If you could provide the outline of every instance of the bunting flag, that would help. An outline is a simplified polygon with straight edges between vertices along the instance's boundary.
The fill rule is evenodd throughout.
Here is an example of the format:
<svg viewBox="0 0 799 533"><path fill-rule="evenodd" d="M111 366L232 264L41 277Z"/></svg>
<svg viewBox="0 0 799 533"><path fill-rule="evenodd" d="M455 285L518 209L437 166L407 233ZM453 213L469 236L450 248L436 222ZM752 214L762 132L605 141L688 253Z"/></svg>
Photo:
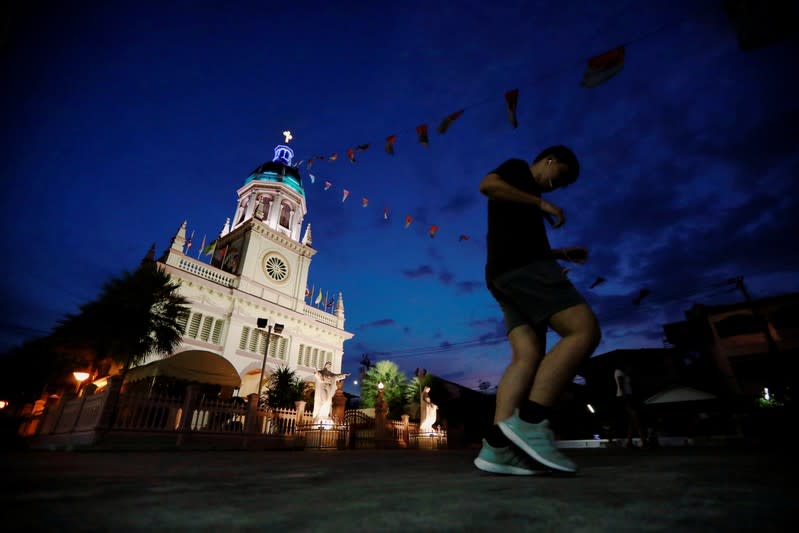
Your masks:
<svg viewBox="0 0 799 533"><path fill-rule="evenodd" d="M307 286L305 292L305 297L308 298L312 298L314 293L315 287L313 284L309 292Z"/></svg>
<svg viewBox="0 0 799 533"><path fill-rule="evenodd" d="M396 135L389 135L386 140L385 150L388 154L393 155L394 155L394 143L396 140Z"/></svg>
<svg viewBox="0 0 799 533"><path fill-rule="evenodd" d="M590 58L583 76L581 83L582 87L592 88L597 86L606 81L621 71L623 67L625 50L622 46Z"/></svg>
<svg viewBox="0 0 799 533"><path fill-rule="evenodd" d="M405 218L405 223L404 228L407 229L410 225L412 221L412 216L408 215Z"/></svg>
<svg viewBox="0 0 799 533"><path fill-rule="evenodd" d="M335 304L335 300L332 298L328 300L326 306L327 308L331 308Z"/></svg>
<svg viewBox="0 0 799 533"><path fill-rule="evenodd" d="M315 182L316 176L311 173L309 173L309 176L312 184L316 183Z"/></svg>
<svg viewBox="0 0 799 533"><path fill-rule="evenodd" d="M355 163L356 161L354 153L354 151L352 148L348 148L347 151L347 156L351 162Z"/></svg>
<svg viewBox="0 0 799 533"><path fill-rule="evenodd" d="M592 289L599 285L605 282L606 280L602 277L600 276L595 279L595 281L588 287Z"/></svg>
<svg viewBox="0 0 799 533"><path fill-rule="evenodd" d="M362 208L363 207L367 207L369 202L367 197L363 197L361 201Z"/></svg>
<svg viewBox="0 0 799 533"><path fill-rule="evenodd" d="M362 151L360 152L367 150L370 146L370 144L366 143L368 144L361 144L356 146L355 149L357 151Z"/></svg>
<svg viewBox="0 0 799 533"><path fill-rule="evenodd" d="M216 239L207 245L202 251L205 255L212 255L216 249L217 241Z"/></svg>
<svg viewBox="0 0 799 533"><path fill-rule="evenodd" d="M324 190L327 190L331 188L332 187L332 183L329 181L325 181L324 186Z"/></svg>
<svg viewBox="0 0 799 533"><path fill-rule="evenodd" d="M505 98L507 105L509 117L510 122L513 128L518 128L518 121L517 117L516 112L519 90L517 89L513 89L505 93Z"/></svg>
<svg viewBox="0 0 799 533"><path fill-rule="evenodd" d="M384 220L388 220L389 218L389 210L388 208L384 208L383 212L383 216Z"/></svg>
<svg viewBox="0 0 799 533"><path fill-rule="evenodd" d="M350 193L351 192L346 189L343 189L342 203L347 199Z"/></svg>
<svg viewBox="0 0 799 533"><path fill-rule="evenodd" d="M199 259L201 254L205 247L206 239L206 235L204 234L201 244L198 251L198 259Z"/></svg>
<svg viewBox="0 0 799 533"><path fill-rule="evenodd" d="M338 156L338 154L337 152L333 152L328 158L330 161L334 161L337 160Z"/></svg>
<svg viewBox="0 0 799 533"><path fill-rule="evenodd" d="M438 226L432 224L429 230L429 234L431 238L434 238L439 229Z"/></svg>
<svg viewBox="0 0 799 533"><path fill-rule="evenodd" d="M454 121L458 119L463 114L465 110L462 109L451 114L444 118L438 127L437 130L439 134L443 134L447 131Z"/></svg>
<svg viewBox="0 0 799 533"><path fill-rule="evenodd" d="M640 290L638 295L634 298L632 303L637 306L640 305L641 301L647 296L651 294L649 290L645 288Z"/></svg>
<svg viewBox="0 0 799 533"><path fill-rule="evenodd" d="M306 287L305 291L305 295L306 299L308 297L312 294L311 290Z"/></svg>
<svg viewBox="0 0 799 533"><path fill-rule="evenodd" d="M224 265L226 256L230 245L226 245L222 250L220 254L220 263L219 268L220 268Z"/></svg>
<svg viewBox="0 0 799 533"><path fill-rule="evenodd" d="M460 242L464 241L469 240L469 236L465 235L466 234L461 234L459 237L459 242Z"/></svg>
<svg viewBox="0 0 799 533"><path fill-rule="evenodd" d="M427 148L429 146L428 129L427 124L423 124L416 127L416 131L418 136L418 142Z"/></svg>
<svg viewBox="0 0 799 533"><path fill-rule="evenodd" d="M321 303L322 299L322 290L320 287L320 290L316 298L314 303L317 305Z"/></svg>

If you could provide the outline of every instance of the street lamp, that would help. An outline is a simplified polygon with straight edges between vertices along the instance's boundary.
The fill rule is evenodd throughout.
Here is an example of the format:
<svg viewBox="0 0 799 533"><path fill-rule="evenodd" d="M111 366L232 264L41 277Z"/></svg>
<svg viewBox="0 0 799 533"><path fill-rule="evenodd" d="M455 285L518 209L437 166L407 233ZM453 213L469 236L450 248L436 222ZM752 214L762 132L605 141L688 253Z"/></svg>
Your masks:
<svg viewBox="0 0 799 533"><path fill-rule="evenodd" d="M82 383L90 377L90 373L81 371L76 371L72 373L74 378L77 382L76 393L79 393Z"/></svg>
<svg viewBox="0 0 799 533"><path fill-rule="evenodd" d="M265 365L271 337L273 331L276 336L280 335L284 329L284 325L275 323L276 324L267 326L269 320L265 318L257 318L257 328L267 328L266 337L266 343L263 358L258 388L258 401L260 401L265 370Z"/></svg>

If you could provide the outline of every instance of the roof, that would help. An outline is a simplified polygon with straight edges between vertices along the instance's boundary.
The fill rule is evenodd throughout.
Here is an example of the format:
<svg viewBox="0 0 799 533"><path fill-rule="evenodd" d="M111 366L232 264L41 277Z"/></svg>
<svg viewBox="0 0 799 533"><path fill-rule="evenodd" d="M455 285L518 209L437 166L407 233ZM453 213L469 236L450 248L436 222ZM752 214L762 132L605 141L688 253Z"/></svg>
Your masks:
<svg viewBox="0 0 799 533"><path fill-rule="evenodd" d="M241 384L241 379L233 365L226 358L210 352L199 350L189 350L131 369L126 376L126 381L132 382L159 376L166 376L189 381L215 385L228 386L238 388Z"/></svg>
<svg viewBox="0 0 799 533"><path fill-rule="evenodd" d="M684 386L674 385L664 389L645 400L644 404L656 404L673 403L693 401L709 400L717 398L715 395L695 388Z"/></svg>

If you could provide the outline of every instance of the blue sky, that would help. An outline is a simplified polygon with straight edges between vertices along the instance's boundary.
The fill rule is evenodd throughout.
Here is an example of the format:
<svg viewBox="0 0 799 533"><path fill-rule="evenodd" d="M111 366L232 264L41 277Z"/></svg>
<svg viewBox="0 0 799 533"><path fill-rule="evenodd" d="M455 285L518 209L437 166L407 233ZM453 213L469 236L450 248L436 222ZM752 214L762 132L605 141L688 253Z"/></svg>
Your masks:
<svg viewBox="0 0 799 533"><path fill-rule="evenodd" d="M482 177L508 157L532 158L542 147L561 142L572 147L582 162L582 174L576 185L548 196L566 212L566 226L549 232L552 246L580 245L589 248L590 260L568 274L597 312L605 336L597 353L623 348L662 346L662 324L679 320L692 303L724 303L742 299L722 282L730 276L743 276L754 297L799 290L799 254L793 241L798 232L799 164L799 79L791 73L799 48L797 38L743 52L721 2L544 2L168 2L53 3L47 9L15 8L2 58L4 88L0 101L4 155L0 160L2 219L7 255L0 265L0 293L5 309L0 326L0 349L49 331L59 318L94 297L106 279L136 265L153 241L161 253L184 219L198 240L216 235L236 208L236 192L253 168L270 159L284 129L291 129L296 160L339 152L339 160L314 162L315 184L301 166L316 250L308 284L344 294L348 329L356 336L345 344L344 371L356 373L362 354L395 360L410 375L417 366L473 388L481 379L496 383L509 358L499 310L483 285L486 204L477 187ZM626 43L625 69L593 90L579 86L587 58ZM518 129L510 127L503 94L518 87ZM443 117L462 108L466 110L444 136L434 130ZM428 149L417 143L415 127L426 122L431 130ZM354 164L345 157L346 149L369 142ZM382 150L387 135L398 135L393 157ZM637 308L630 302L643 287L652 292ZM441 227L434 239L426 234L431 223ZM402 228L405 214L415 217L409 229ZM589 290L597 275L608 281Z"/></svg>

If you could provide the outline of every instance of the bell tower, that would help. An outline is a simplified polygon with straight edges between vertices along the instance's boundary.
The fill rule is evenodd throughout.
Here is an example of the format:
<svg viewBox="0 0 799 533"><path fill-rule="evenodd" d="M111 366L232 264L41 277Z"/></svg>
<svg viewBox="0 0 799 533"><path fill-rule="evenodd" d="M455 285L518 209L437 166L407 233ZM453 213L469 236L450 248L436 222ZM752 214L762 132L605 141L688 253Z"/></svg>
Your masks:
<svg viewBox="0 0 799 533"><path fill-rule="evenodd" d="M273 160L263 163L252 171L237 192L237 204L229 230L227 225L217 241L211 265L239 277L239 290L299 311L304 304L305 291L311 259L316 252L311 246L310 228L306 229L306 238L301 237L303 219L307 212L304 190L298 169L292 165L293 151L287 144L275 147Z"/></svg>

